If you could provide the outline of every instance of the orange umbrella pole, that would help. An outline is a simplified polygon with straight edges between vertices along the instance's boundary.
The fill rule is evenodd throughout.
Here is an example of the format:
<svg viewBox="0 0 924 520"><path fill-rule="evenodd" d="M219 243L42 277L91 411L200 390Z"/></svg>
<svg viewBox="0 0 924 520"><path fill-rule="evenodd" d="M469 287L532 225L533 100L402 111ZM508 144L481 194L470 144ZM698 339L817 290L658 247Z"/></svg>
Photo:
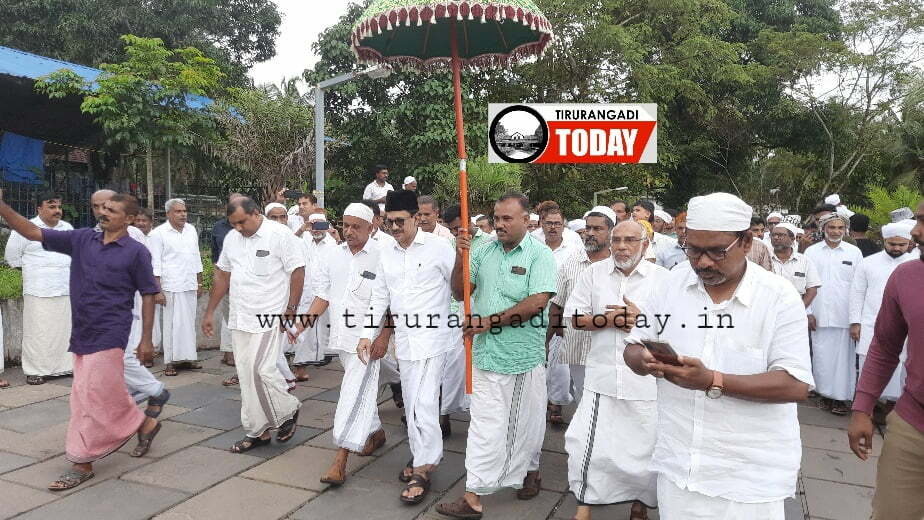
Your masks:
<svg viewBox="0 0 924 520"><path fill-rule="evenodd" d="M468 231L471 224L469 217L466 163L467 156L465 142L461 89L461 63L459 55L455 19L450 17L450 42L453 86L455 121L457 140L457 151L459 162L460 218L463 230ZM472 315L469 251L465 251L462 258L463 262L462 274L463 278L463 296L464 316L468 317ZM466 394L472 394L472 336L466 336L464 341L466 357Z"/></svg>

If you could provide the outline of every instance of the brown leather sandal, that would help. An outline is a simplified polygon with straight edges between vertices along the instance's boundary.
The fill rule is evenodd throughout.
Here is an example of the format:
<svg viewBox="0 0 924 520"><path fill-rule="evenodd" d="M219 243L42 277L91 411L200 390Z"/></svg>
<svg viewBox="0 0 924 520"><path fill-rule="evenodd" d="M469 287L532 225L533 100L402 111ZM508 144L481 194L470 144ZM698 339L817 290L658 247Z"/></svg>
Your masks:
<svg viewBox="0 0 924 520"><path fill-rule="evenodd" d="M441 503L437 505L436 509L438 513L453 518L465 520L480 520L484 514L475 510L468 504L464 497L460 497L456 501L448 503Z"/></svg>

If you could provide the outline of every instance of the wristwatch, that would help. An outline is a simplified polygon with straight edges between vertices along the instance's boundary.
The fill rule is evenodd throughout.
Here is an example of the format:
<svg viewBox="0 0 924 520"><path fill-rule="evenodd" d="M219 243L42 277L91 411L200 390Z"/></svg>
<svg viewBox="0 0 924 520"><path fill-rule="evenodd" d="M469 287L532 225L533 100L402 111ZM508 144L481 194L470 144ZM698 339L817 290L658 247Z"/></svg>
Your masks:
<svg viewBox="0 0 924 520"><path fill-rule="evenodd" d="M705 392L707 397L712 399L716 399L721 397L724 393L724 389L723 376L721 372L713 370L713 380L711 385L707 388Z"/></svg>

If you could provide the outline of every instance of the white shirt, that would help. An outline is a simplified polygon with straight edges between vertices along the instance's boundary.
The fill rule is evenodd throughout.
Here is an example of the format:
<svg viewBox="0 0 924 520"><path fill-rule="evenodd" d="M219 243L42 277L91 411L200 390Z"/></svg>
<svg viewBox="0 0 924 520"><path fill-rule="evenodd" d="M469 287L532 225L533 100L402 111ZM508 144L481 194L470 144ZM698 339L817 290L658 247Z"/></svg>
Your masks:
<svg viewBox="0 0 924 520"><path fill-rule="evenodd" d="M917 251L892 258L885 251L881 251L862 259L852 281L849 300L849 320L851 324L857 323L861 325L860 338L856 347L857 354L866 355L872 339L876 320L881 304L886 283L894 270L902 263L920 258Z"/></svg>
<svg viewBox="0 0 924 520"><path fill-rule="evenodd" d="M315 285L315 275L319 267L321 260L326 252L337 246L336 240L326 232L322 241L316 242L309 232L306 231L301 237L306 261L306 267L305 284L302 295L301 301L301 305L306 306L311 304L315 295L314 289Z"/></svg>
<svg viewBox="0 0 924 520"><path fill-rule="evenodd" d="M774 251L771 248L771 263L774 273L788 280L796 289L800 295L805 295L807 288L821 287L821 280L817 270L813 262L807 257L793 248L791 255L785 262L779 259Z"/></svg>
<svg viewBox="0 0 924 520"><path fill-rule="evenodd" d="M648 306L649 295L657 294L658 286L668 276L669 270L642 259L627 278L610 257L590 265L580 274L565 307L564 316L573 322L574 313L586 315L603 315L608 312L607 305L624 305L624 295L644 311ZM638 376L626 364L623 356L626 333L614 327L591 331L591 349L586 358L585 389L620 399L653 401L657 398L657 380L652 376Z"/></svg>
<svg viewBox="0 0 924 520"><path fill-rule="evenodd" d="M394 191L393 187L390 183L386 182L381 186L374 180L365 187L362 198L364 200L374 201L386 196L389 191ZM385 207L384 203L378 203L380 209L384 216Z"/></svg>
<svg viewBox="0 0 924 520"><path fill-rule="evenodd" d="M261 333L279 326L278 322L260 322L258 316L283 314L288 302L291 273L298 268L305 266L305 258L299 239L285 226L264 217L262 224L252 236L246 237L233 228L225 238L221 254L216 267L230 273L229 314L228 325L229 329L253 333Z"/></svg>
<svg viewBox="0 0 924 520"><path fill-rule="evenodd" d="M287 225L293 232L297 232L302 226L304 223L304 218L297 214L295 215L289 215L287 218Z"/></svg>
<svg viewBox="0 0 924 520"><path fill-rule="evenodd" d="M555 249L552 250L553 256L555 260L557 268L561 268L571 256L579 253L579 251L584 251L583 243L578 244L573 241L567 241L563 239L559 246Z"/></svg>
<svg viewBox="0 0 924 520"><path fill-rule="evenodd" d="M745 503L771 502L794 496L801 457L800 430L795 403L767 403L726 396L710 400L702 390L687 390L660 378L658 384L658 436L651 468L682 488L709 496ZM648 328L635 326L626 342L637 342L638 338L666 340L681 355L699 358L706 367L727 374L750 375L783 369L796 379L813 386L806 317L801 300L791 284L756 264L748 261L746 271L731 299L719 304L713 303L693 269L681 268L670 271L646 310ZM658 315L665 324L659 334ZM713 328L699 328L705 324Z"/></svg>
<svg viewBox="0 0 924 520"><path fill-rule="evenodd" d="M160 277L161 291L176 292L192 291L197 289L197 274L204 270L198 245L198 235L194 226L188 223L184 224L182 231L177 231L168 221L153 229L147 239L147 245L151 253L153 272L154 276Z"/></svg>
<svg viewBox="0 0 924 520"><path fill-rule="evenodd" d="M10 267L22 267L23 294L38 297L56 297L69 295L69 284L71 256L45 250L40 241L30 241L16 231L11 231L5 250L5 258ZM52 229L60 231L73 230L73 226L61 219L54 228L50 228L40 217L36 216L29 221L43 229Z"/></svg>
<svg viewBox="0 0 924 520"><path fill-rule="evenodd" d="M562 231L562 237L563 243L567 242L575 247L583 247L583 241L578 233L566 227ZM545 235L541 226L531 232L534 236L544 243L545 243ZM570 251L573 253L574 250Z"/></svg>
<svg viewBox="0 0 924 520"><path fill-rule="evenodd" d="M455 237L453 236L451 231L447 228L441 224L437 223L432 234L437 236L443 238L453 241Z"/></svg>
<svg viewBox="0 0 924 520"><path fill-rule="evenodd" d="M818 271L821 281L821 285L815 298L809 308L809 312L815 316L818 327L829 327L846 328L850 326L849 309L850 286L856 270L863 257L859 248L842 240L835 248L830 248L825 240L807 248L804 254L811 260Z"/></svg>
<svg viewBox="0 0 924 520"><path fill-rule="evenodd" d="M418 229L413 241L406 250L396 241L389 247L382 245L379 272L383 273L390 304L390 313L394 315L396 354L399 360L417 361L440 355L454 346L449 340L450 294L451 273L455 260L455 251L447 241Z"/></svg>
<svg viewBox="0 0 924 520"><path fill-rule="evenodd" d="M673 267L673 265L669 265L669 258L677 248L678 242L675 238L655 231L648 249L653 251L657 264L663 267Z"/></svg>
<svg viewBox="0 0 924 520"><path fill-rule="evenodd" d="M395 239L390 235L380 230L375 230L374 234L370 236L370 239L375 241L379 243L383 247L387 245L392 245L396 243Z"/></svg>
<svg viewBox="0 0 924 520"><path fill-rule="evenodd" d="M388 306L388 296L383 279L379 271L380 253L380 244L374 240L368 240L361 250L353 254L346 242L325 250L318 264L313 278L315 295L330 303L327 312L330 319L330 349L355 353L359 338L373 339L377 334L382 317Z"/></svg>
<svg viewBox="0 0 924 520"><path fill-rule="evenodd" d="M659 265L668 269L672 269L676 265L688 260L686 254L676 239L675 240L672 246L661 251L661 256L656 257L656 263Z"/></svg>

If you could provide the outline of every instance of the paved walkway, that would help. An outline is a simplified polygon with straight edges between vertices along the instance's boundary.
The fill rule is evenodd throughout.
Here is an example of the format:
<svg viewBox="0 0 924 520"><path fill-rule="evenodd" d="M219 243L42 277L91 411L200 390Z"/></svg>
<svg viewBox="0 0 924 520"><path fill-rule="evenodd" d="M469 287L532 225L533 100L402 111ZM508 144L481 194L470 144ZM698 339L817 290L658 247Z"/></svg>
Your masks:
<svg viewBox="0 0 924 520"><path fill-rule="evenodd" d="M444 519L434 511L435 503L448 496L454 498L463 491L466 416L453 421L453 435L446 442L444 460L433 481L433 491L423 504L409 508L397 500L402 486L395 478L410 454L398 410L385 392L379 407L388 438L387 445L373 457L351 457L347 484L336 490L318 482L334 455L331 430L341 373L338 363L311 370L311 381L299 385L296 394L303 402L297 435L287 444L272 444L244 454L232 454L226 449L242 436L239 419L239 391L219 384L233 369L221 365L216 351L200 353L206 358L203 371L181 371L177 377L162 377L162 366L154 367L174 396L162 415L164 426L147 457L136 459L127 455L135 441L95 465L96 477L71 492L52 494L45 487L68 466L63 457L64 438L69 409L70 378L56 379L42 386L27 386L19 369L8 369L4 375L15 387L0 391L0 519L147 519L247 520L281 518L304 519ZM799 407L805 451L799 497L787 503L787 520L807 518L861 520L869 517L876 460L862 463L849 452L845 435L846 421L807 405ZM532 501L518 501L511 490L485 498L486 518L511 520L570 519L576 503L567 492L566 463L562 429L548 429L542 456L543 491ZM628 506L613 506L595 510L597 519L628 519ZM876 455L883 439L876 436Z"/></svg>

